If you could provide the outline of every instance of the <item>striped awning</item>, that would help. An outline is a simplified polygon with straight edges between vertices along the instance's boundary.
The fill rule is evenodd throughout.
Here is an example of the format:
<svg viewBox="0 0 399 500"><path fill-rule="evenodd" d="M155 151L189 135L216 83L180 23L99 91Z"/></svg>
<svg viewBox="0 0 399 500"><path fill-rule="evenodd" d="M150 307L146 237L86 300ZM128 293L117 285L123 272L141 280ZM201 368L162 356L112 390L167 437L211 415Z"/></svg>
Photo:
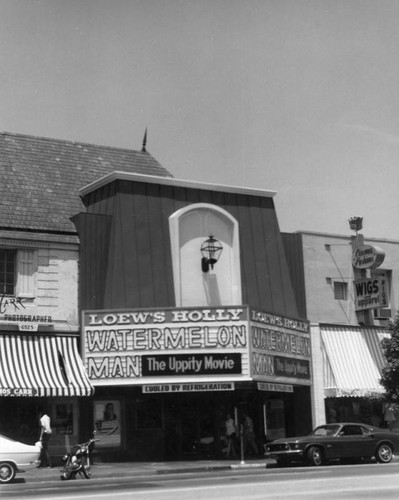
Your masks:
<svg viewBox="0 0 399 500"><path fill-rule="evenodd" d="M321 326L325 397L368 397L381 395L385 389L380 385L381 371L385 364L385 360L380 343L386 333L375 329L326 326Z"/></svg>
<svg viewBox="0 0 399 500"><path fill-rule="evenodd" d="M77 347L77 339L69 336L24 336L7 334L8 335L0 335L0 396L33 396L40 397L63 396L89 396L94 393L94 389L89 380Z"/></svg>

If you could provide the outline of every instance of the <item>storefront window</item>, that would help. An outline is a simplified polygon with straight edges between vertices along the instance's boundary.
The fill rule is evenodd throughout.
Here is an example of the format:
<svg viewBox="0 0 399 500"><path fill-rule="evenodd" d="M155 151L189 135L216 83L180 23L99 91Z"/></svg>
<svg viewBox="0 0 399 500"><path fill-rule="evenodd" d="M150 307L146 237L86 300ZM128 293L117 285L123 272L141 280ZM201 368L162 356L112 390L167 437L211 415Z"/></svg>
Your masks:
<svg viewBox="0 0 399 500"><path fill-rule="evenodd" d="M280 399L271 399L267 401L266 409L267 429L267 439L271 440L285 437L285 426L286 428L285 420L284 401Z"/></svg>
<svg viewBox="0 0 399 500"><path fill-rule="evenodd" d="M364 423L378 427L390 427L388 422L391 418L390 412L385 412L386 408L382 401L378 399L368 398L329 398L325 399L326 417L327 423L345 421L349 422Z"/></svg>
<svg viewBox="0 0 399 500"><path fill-rule="evenodd" d="M96 448L117 447L121 445L120 413L120 402L116 400L107 400L105 401L96 401L94 404L94 423L97 435L98 441L96 444Z"/></svg>
<svg viewBox="0 0 399 500"><path fill-rule="evenodd" d="M160 405L160 401L152 399L147 400L142 400L138 402L137 407L137 428L142 429L147 429L162 428L162 413Z"/></svg>
<svg viewBox="0 0 399 500"><path fill-rule="evenodd" d="M65 434L69 435L74 433L73 430L73 404L57 403L55 405L55 414L53 420L52 425L55 430L57 434Z"/></svg>

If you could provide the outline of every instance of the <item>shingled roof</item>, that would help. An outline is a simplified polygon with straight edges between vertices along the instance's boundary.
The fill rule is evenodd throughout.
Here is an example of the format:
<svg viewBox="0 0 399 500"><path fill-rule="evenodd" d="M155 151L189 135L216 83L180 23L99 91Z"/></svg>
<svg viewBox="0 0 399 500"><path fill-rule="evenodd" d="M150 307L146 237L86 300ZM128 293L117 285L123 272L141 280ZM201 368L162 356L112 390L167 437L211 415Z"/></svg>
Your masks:
<svg viewBox="0 0 399 500"><path fill-rule="evenodd" d="M173 176L164 168L146 151L139 151L24 135L4 132L0 133L0 229L6 229L75 234L76 230L69 218L85 209L79 194L79 189L111 172L119 171L167 177Z"/></svg>

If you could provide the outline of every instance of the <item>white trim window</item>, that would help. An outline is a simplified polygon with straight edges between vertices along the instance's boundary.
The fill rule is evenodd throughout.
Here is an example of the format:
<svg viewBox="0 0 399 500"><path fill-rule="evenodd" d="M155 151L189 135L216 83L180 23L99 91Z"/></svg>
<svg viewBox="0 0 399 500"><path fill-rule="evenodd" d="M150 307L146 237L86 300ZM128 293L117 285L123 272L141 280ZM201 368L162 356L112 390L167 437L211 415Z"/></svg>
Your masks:
<svg viewBox="0 0 399 500"><path fill-rule="evenodd" d="M26 298L33 298L35 295L35 279L37 264L37 255L35 250L15 249L8 249L0 248L0 295L12 296Z"/></svg>
<svg viewBox="0 0 399 500"><path fill-rule="evenodd" d="M13 296L15 295L16 279L16 251L11 249L0 249L0 295L6 295Z"/></svg>
<svg viewBox="0 0 399 500"><path fill-rule="evenodd" d="M348 300L348 284L345 282L334 281L334 296L335 300L341 300L345 301Z"/></svg>
<svg viewBox="0 0 399 500"><path fill-rule="evenodd" d="M17 253L17 296L23 298L33 298L35 295L35 279L37 267L37 251L33 250L20 249Z"/></svg>

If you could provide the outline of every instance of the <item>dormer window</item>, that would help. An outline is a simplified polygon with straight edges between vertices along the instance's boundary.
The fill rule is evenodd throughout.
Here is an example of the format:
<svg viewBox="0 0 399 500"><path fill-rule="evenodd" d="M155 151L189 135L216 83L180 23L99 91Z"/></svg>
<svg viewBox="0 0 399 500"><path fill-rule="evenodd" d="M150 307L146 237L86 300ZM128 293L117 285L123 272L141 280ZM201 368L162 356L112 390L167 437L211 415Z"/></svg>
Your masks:
<svg viewBox="0 0 399 500"><path fill-rule="evenodd" d="M175 294L175 302L177 307L234 305L242 303L239 238L238 221L225 210L215 205L204 203L198 203L190 205L179 210L170 216L169 221ZM209 240L211 234L218 239L217 245L224 250L219 253L220 258L214 266L210 265L206 272L200 264L201 258L201 250L204 241Z"/></svg>

